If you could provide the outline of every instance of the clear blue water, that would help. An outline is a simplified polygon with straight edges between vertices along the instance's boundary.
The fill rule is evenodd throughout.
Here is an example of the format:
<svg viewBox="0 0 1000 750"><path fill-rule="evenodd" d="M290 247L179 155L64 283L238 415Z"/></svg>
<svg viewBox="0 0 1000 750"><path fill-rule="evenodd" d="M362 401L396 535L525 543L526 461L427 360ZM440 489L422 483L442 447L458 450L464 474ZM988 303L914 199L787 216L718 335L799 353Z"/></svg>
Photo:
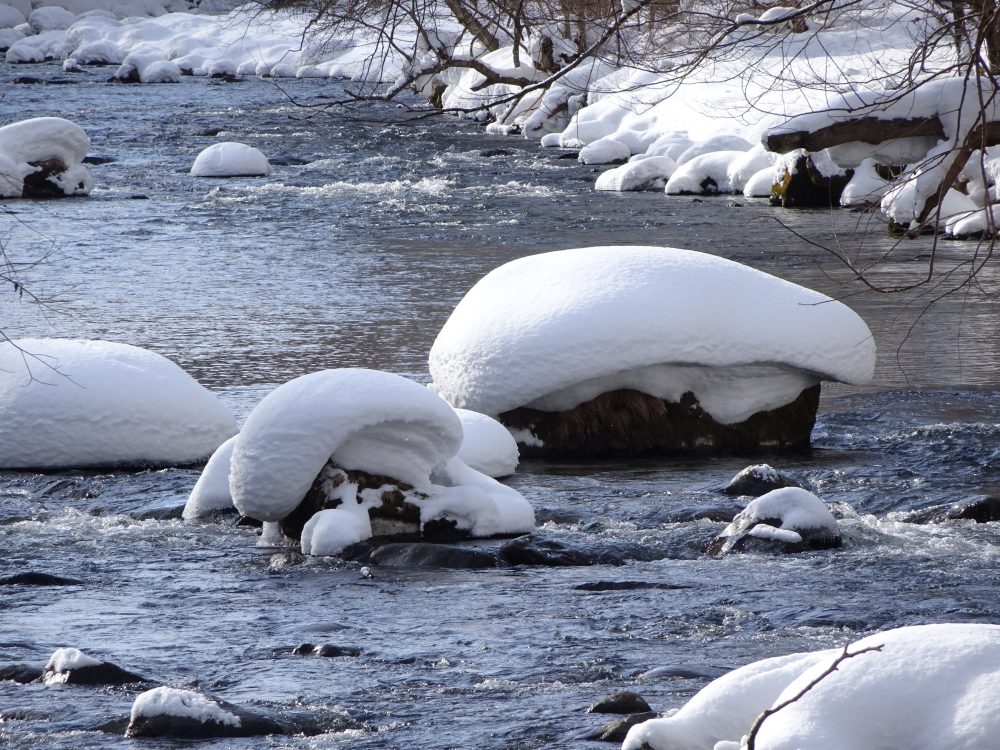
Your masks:
<svg viewBox="0 0 1000 750"><path fill-rule="evenodd" d="M83 579L83 587L0 587L0 664L42 664L56 647L74 646L164 683L209 691L231 701L314 718L326 731L316 735L206 742L212 748L511 748L596 747L574 737L602 722L583 711L593 700L617 689L636 689L659 711L677 706L719 671L762 657L845 642L876 629L933 621L1000 621L998 524L908 524L907 513L995 492L1000 485L1000 377L993 268L982 273L983 292L953 294L923 312L934 293L864 294L831 255L797 239L774 222L779 219L810 238L873 259L895 245L867 216L845 212L784 212L741 199L669 199L661 194L594 194L592 170L520 139L487 138L476 125L452 120L406 121L394 106L305 116L271 83L251 80L230 86L192 78L171 86L112 86L103 69L65 86L6 86L0 105L2 123L45 114L69 117L91 133L92 153L116 159L91 169L97 188L88 200L7 203L3 239L13 256L46 259L26 280L50 302L44 309L0 296L0 320L8 334L105 338L145 346L168 356L219 393L241 419L273 384L323 367L368 366L426 379L426 354L437 331L465 290L488 270L519 255L589 244L666 244L714 252L844 298L868 320L881 350L874 386L826 390L811 455L774 460L835 506L846 538L842 550L789 557L706 558L699 551L725 524L685 520L700 509L738 506L716 491L748 461L735 458L570 465L530 462L510 481L537 507L541 536L615 555L619 565L486 571L376 570L374 580L361 579L355 564L257 547L253 529L140 519L150 506L181 506L197 478L197 467L131 472L0 473L0 576L35 569ZM0 716L27 710L31 718L0 721L0 746L24 748L178 747L174 742L130 741L101 727L127 715L136 691L0 682ZM185 174L198 151L220 138L242 141L306 164L278 166L267 179L197 180ZM875 273L889 284L919 277L930 249L929 240L904 243ZM290 648L305 641L361 647L361 657L332 659L290 656ZM673 583L686 588L593 592L575 588L594 581ZM288 81L297 98L335 96L341 84L324 81ZM946 262L959 262L974 249L967 243L946 243L938 250ZM0 67L0 77L56 74L49 66ZM218 138L198 135L215 126L227 129ZM485 148L505 148L507 155L482 157Z"/></svg>

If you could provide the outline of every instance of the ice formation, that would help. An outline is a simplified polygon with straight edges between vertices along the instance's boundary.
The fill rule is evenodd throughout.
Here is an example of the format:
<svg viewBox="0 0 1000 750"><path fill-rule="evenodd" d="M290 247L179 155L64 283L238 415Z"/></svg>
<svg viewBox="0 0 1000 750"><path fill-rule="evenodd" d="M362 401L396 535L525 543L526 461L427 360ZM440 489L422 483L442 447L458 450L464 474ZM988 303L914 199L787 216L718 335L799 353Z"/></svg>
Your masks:
<svg viewBox="0 0 1000 750"><path fill-rule="evenodd" d="M89 138L82 128L65 119L53 117L40 117L13 123L0 128L0 198L21 197L25 192L25 179L36 173L47 171L48 192L70 196L89 194L92 188L92 180L86 167L82 163L89 147Z"/></svg>
<svg viewBox="0 0 1000 750"><path fill-rule="evenodd" d="M851 309L829 297L728 260L698 252L661 247L594 247L538 254L507 263L486 275L462 299L439 334L429 354L433 388L455 406L494 415L525 405L547 411L566 410L609 390L628 388L674 402L691 390L707 413L723 425L739 422L756 412L784 405L822 379L864 384L873 376L875 347L868 327Z"/></svg>
<svg viewBox="0 0 1000 750"><path fill-rule="evenodd" d="M203 460L236 431L235 419L221 402L174 363L157 354L131 345L101 341L58 339L24 339L0 344L0 468L46 468L112 465L171 465Z"/></svg>
<svg viewBox="0 0 1000 750"><path fill-rule="evenodd" d="M994 709L993 697L1000 686L1000 625L955 623L911 626L877 633L850 644L851 656L797 699L764 720L754 742L758 750L842 750L846 748L874 748L942 750L977 750L991 746L1000 731L1000 717ZM638 750L645 746L658 750L737 750L756 717L766 708L777 706L800 694L827 670L842 653L839 648L764 660L735 670L710 683L672 717L650 720L629 730L622 750Z"/></svg>
<svg viewBox="0 0 1000 750"><path fill-rule="evenodd" d="M257 149L242 143L230 142L222 142L211 145L199 153L190 171L191 176L200 177L266 176L271 174L271 167L265 155Z"/></svg>
<svg viewBox="0 0 1000 750"><path fill-rule="evenodd" d="M400 376L364 369L318 371L283 384L265 397L248 418L235 442L229 478L233 503L242 514L264 521L280 521L296 509L328 462L340 469L361 471L407 483L424 497L410 499L419 507L421 524L433 519L448 519L475 536L526 531L534 527L533 511L522 495L469 468L457 457L463 442L463 425L453 409L432 391ZM341 550L345 539L372 534L360 512L381 501L377 490L355 500L357 487L343 482L333 486L360 509L346 502L315 519L303 537L303 549Z"/></svg>

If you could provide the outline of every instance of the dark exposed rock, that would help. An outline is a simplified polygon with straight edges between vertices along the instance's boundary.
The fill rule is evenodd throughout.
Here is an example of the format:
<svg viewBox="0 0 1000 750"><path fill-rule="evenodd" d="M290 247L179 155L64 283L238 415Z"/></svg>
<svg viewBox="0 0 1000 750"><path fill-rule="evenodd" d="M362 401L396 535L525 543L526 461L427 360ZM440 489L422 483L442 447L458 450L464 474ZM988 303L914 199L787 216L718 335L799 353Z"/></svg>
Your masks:
<svg viewBox="0 0 1000 750"><path fill-rule="evenodd" d="M47 79L29 76L19 76L9 80L7 83L17 85L63 85L73 83L67 79L53 78Z"/></svg>
<svg viewBox="0 0 1000 750"><path fill-rule="evenodd" d="M83 585L83 581L71 578L53 575L47 573L31 571L21 573L12 575L0 579L0 586L11 585L52 586L62 586Z"/></svg>
<svg viewBox="0 0 1000 750"><path fill-rule="evenodd" d="M710 543L706 549L707 554L717 557L735 553L756 553L789 554L838 548L842 546L842 537L823 528L797 528L793 530L801 537L800 541L784 541L780 539L756 535L753 530L759 525L780 529L782 525L781 518L764 518L752 522L735 530L729 529Z"/></svg>
<svg viewBox="0 0 1000 750"><path fill-rule="evenodd" d="M706 667L702 668L697 668L681 666L663 666L653 668L637 676L644 679L663 681L674 680L695 680L706 681L715 679L730 671L726 669Z"/></svg>
<svg viewBox="0 0 1000 750"><path fill-rule="evenodd" d="M115 158L93 155L86 155L82 161L82 163L92 165L101 165L115 162Z"/></svg>
<svg viewBox="0 0 1000 750"><path fill-rule="evenodd" d="M49 721L52 717L48 714L38 711L23 709L0 709L0 724L13 721Z"/></svg>
<svg viewBox="0 0 1000 750"><path fill-rule="evenodd" d="M130 194L128 197L129 200L150 200L149 196L144 194Z"/></svg>
<svg viewBox="0 0 1000 750"><path fill-rule="evenodd" d="M134 66L130 66L123 71L121 70L108 81L108 82L126 84L137 84L141 82L140 74L138 68Z"/></svg>
<svg viewBox="0 0 1000 750"><path fill-rule="evenodd" d="M579 584L573 587L574 590L593 592L601 592L647 590L669 590L686 589L691 587L685 585L657 582L629 581L602 581L598 582L591 582Z"/></svg>
<svg viewBox="0 0 1000 750"><path fill-rule="evenodd" d="M215 73L208 77L214 80L225 83L232 83L239 82L242 80L234 75L230 73Z"/></svg>
<svg viewBox="0 0 1000 750"><path fill-rule="evenodd" d="M204 137L214 137L218 135L226 130L226 128L220 127L212 127L204 129L196 134L196 135Z"/></svg>
<svg viewBox="0 0 1000 750"><path fill-rule="evenodd" d="M631 691L618 691L601 699L588 708L588 713L625 714L647 713L653 711L646 700L639 695Z"/></svg>
<svg viewBox="0 0 1000 750"><path fill-rule="evenodd" d="M174 520L181 519L184 507L183 503L178 505L176 500L172 499L166 499L149 504L140 508L131 515L138 520Z"/></svg>
<svg viewBox="0 0 1000 750"><path fill-rule="evenodd" d="M665 455L685 453L752 453L800 451L808 449L819 400L820 388L818 384L803 391L795 401L779 408L754 414L742 422L730 425L719 424L702 410L693 394L685 392L679 403L669 402L632 390L619 390L606 393L566 411L549 412L523 407L499 414L499 420L512 431L526 430L537 437L543 446L519 444L522 459L536 457L584 458L599 456Z"/></svg>
<svg viewBox="0 0 1000 750"><path fill-rule="evenodd" d="M994 495L985 495L957 502L949 506L940 506L917 512L911 515L907 520L916 523L934 523L955 520L972 520L978 523L986 523L1000 521L1000 496Z"/></svg>
<svg viewBox="0 0 1000 750"><path fill-rule="evenodd" d="M44 681L50 683L72 684L79 685L123 685L149 681L145 678L108 662L104 662L96 665L81 666L64 672L57 672L47 668L42 675Z"/></svg>
<svg viewBox="0 0 1000 750"><path fill-rule="evenodd" d="M309 643L303 643L298 646L292 651L293 655L313 655L332 658L339 657L354 657L358 656L363 652L360 648L348 646L341 646L333 644L323 644L317 645Z"/></svg>
<svg viewBox="0 0 1000 750"><path fill-rule="evenodd" d="M773 185L770 199L771 205L789 208L807 208L814 207L823 208L838 207L841 194L853 175L853 170L846 170L845 174L828 176L823 175L815 165L811 156L807 154L798 157L791 174L787 169Z"/></svg>
<svg viewBox="0 0 1000 750"><path fill-rule="evenodd" d="M378 565L400 567L434 567L452 569L482 569L499 567L496 553L477 548L435 544L423 542L414 543L392 543L381 546L373 551L370 556L370 562Z"/></svg>
<svg viewBox="0 0 1000 750"><path fill-rule="evenodd" d="M168 737L182 739L201 739L217 737L244 737L283 734L289 733L290 728L283 723L261 713L231 704L213 696L205 696L223 710L239 718L238 723L228 723L207 719L203 721L198 718L160 714L151 716L143 715L133 717L129 723L125 733L127 737Z"/></svg>
<svg viewBox="0 0 1000 750"><path fill-rule="evenodd" d="M13 681L21 684L25 684L38 681L42 678L43 672L43 668L24 664L17 664L0 667L0 681Z"/></svg>
<svg viewBox="0 0 1000 750"><path fill-rule="evenodd" d="M565 544L552 540L538 539L531 535L527 535L510 541L501 546L499 553L501 560L508 565L561 566L583 566L593 564L593 560L584 553Z"/></svg>
<svg viewBox="0 0 1000 750"><path fill-rule="evenodd" d="M29 163L38 170L26 176L23 181L22 197L32 199L46 199L67 197L64 191L54 182L50 178L60 175L67 170L67 166L61 159L53 158Z"/></svg>
<svg viewBox="0 0 1000 750"><path fill-rule="evenodd" d="M614 720L603 725L593 732L583 736L582 739L596 741L620 743L624 740L628 732L632 727L648 720L658 718L659 714L652 712L645 712Z"/></svg>
<svg viewBox="0 0 1000 750"><path fill-rule="evenodd" d="M514 155L514 151L508 149L498 148L481 149L477 154L481 157L490 158L508 156Z"/></svg>
<svg viewBox="0 0 1000 750"><path fill-rule="evenodd" d="M280 166L297 166L309 163L308 160L298 157L286 154L279 154L277 155L268 157L270 164Z"/></svg>
<svg viewBox="0 0 1000 750"><path fill-rule="evenodd" d="M766 464L760 464L747 467L730 480L729 484L722 490L725 494L733 496L750 496L757 497L776 489L791 486L799 486L795 481Z"/></svg>
<svg viewBox="0 0 1000 750"><path fill-rule="evenodd" d="M577 160L579 155L579 151L575 151L571 152L558 154L555 158L561 160Z"/></svg>

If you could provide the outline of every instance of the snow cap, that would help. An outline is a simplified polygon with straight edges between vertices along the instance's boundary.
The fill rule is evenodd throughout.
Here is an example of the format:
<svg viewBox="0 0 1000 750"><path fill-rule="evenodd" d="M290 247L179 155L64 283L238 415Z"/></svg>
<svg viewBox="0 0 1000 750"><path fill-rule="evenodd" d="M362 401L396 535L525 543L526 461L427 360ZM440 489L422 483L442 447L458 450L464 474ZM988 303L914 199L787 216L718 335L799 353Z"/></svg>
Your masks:
<svg viewBox="0 0 1000 750"><path fill-rule="evenodd" d="M875 348L870 329L854 311L829 297L730 260L694 251L666 247L629 246L581 248L533 255L507 263L486 275L464 296L440 332L429 354L433 388L455 406L495 415L590 380L663 364L727 367L763 364L853 384L865 383L873 377Z"/></svg>

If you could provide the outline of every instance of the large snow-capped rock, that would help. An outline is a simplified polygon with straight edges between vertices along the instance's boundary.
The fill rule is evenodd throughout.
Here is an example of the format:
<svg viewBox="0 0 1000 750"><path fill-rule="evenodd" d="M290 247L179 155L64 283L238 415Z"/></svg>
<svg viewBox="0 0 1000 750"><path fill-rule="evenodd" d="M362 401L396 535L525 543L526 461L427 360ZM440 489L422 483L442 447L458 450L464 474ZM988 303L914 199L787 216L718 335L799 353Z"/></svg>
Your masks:
<svg viewBox="0 0 1000 750"><path fill-rule="evenodd" d="M90 194L92 182L89 172L82 162L87 153L90 141L85 131L77 125L65 119L53 117L40 117L13 123L0 128L0 197L10 198L17 197L52 197Z"/></svg>
<svg viewBox="0 0 1000 750"><path fill-rule="evenodd" d="M100 341L62 339L23 339L0 344L0 468L52 468L115 465L169 465L189 463L204 459L236 431L236 422L227 407L174 363L153 352L125 344Z"/></svg>
<svg viewBox="0 0 1000 750"><path fill-rule="evenodd" d="M722 555L734 552L759 551L798 552L839 547L842 541L837 522L826 504L813 493L799 487L785 487L770 491L754 499L733 520L709 547L709 553Z"/></svg>
<svg viewBox="0 0 1000 750"><path fill-rule="evenodd" d="M271 167L265 155L257 149L245 144L234 142L223 142L212 145L200 152L192 166L190 174L197 177L266 176L271 174Z"/></svg>
<svg viewBox="0 0 1000 750"><path fill-rule="evenodd" d="M629 730L622 750L740 750L742 738L762 711L804 694L766 719L754 741L758 750L842 750L846 748L885 748L889 750L978 750L993 746L1000 731L1000 715L995 710L994 697L1000 686L1000 626L985 624L935 624L899 628L866 637L849 645L849 651L858 655L844 659L834 671L806 690L843 652L835 649L764 660L735 670L709 684L671 717L651 720Z"/></svg>
<svg viewBox="0 0 1000 750"><path fill-rule="evenodd" d="M130 721L125 734L129 737L168 737L182 739L203 739L217 737L245 737L288 733L290 728L270 717L224 701L216 697L188 690L161 686L142 693L136 697L131 710Z"/></svg>
<svg viewBox="0 0 1000 750"><path fill-rule="evenodd" d="M346 545L374 534L367 517L387 505L403 513L403 504L413 512L400 520L418 520L420 528L432 521L446 521L476 537L519 532L534 528L534 516L530 505L519 493L466 466L457 456L464 440L462 424L454 410L431 390L400 376L364 369L343 369L315 372L285 383L266 396L250 415L235 442L228 478L234 505L244 515L268 522L289 521L283 528L300 532L303 551L314 554L335 554Z"/></svg>
<svg viewBox="0 0 1000 750"><path fill-rule="evenodd" d="M703 411L720 425L738 425L758 413L788 406L823 379L863 384L873 376L875 347L868 327L850 308L819 293L719 257L681 249L652 247L594 247L546 253L513 261L489 273L466 294L440 332L429 354L433 388L454 406L497 416L510 427L503 415L521 407L540 412L562 412L576 408L604 394L627 390L679 405L689 392Z"/></svg>

